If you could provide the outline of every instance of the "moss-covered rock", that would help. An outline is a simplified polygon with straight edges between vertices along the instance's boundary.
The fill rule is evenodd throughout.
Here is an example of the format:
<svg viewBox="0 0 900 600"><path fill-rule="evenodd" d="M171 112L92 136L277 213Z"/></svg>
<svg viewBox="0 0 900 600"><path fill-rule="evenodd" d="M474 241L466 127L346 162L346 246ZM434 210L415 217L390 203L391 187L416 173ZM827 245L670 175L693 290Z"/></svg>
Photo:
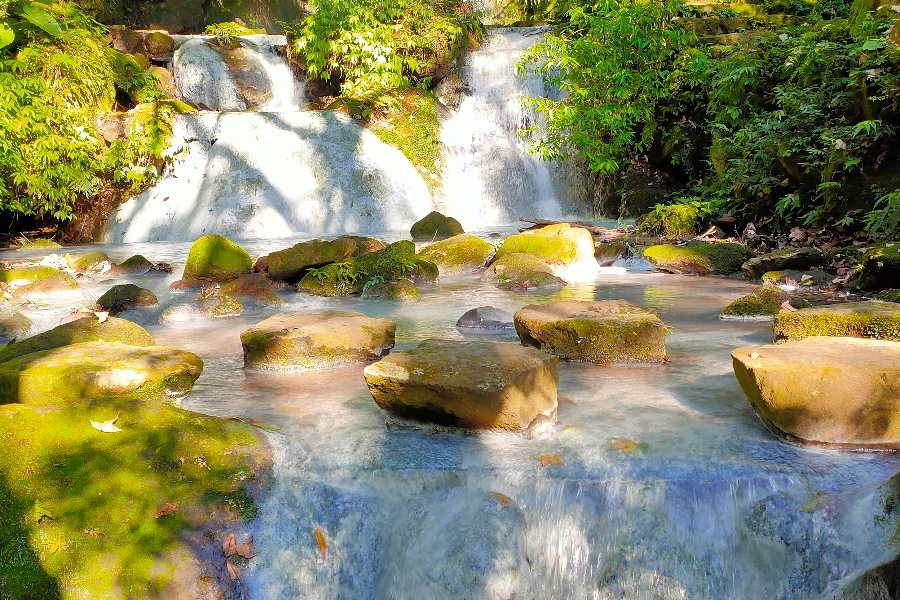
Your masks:
<svg viewBox="0 0 900 600"><path fill-rule="evenodd" d="M410 281L417 285L436 285L439 280L439 269L436 264L428 260L416 257L415 261L415 265L409 276Z"/></svg>
<svg viewBox="0 0 900 600"><path fill-rule="evenodd" d="M816 248L785 248L776 251L749 259L742 265L741 270L745 278L752 279L757 279L769 271L797 270L805 270L822 263L824 255Z"/></svg>
<svg viewBox="0 0 900 600"><path fill-rule="evenodd" d="M877 302L856 302L808 308L789 313L781 314L776 317L774 323L774 332L778 341L796 340L814 336L873 338L900 341L900 304Z"/></svg>
<svg viewBox="0 0 900 600"><path fill-rule="evenodd" d="M529 254L510 253L495 259L482 275L482 280L494 282L498 286L510 289L524 289L546 287L558 287L566 285L566 281L554 275L550 266L536 256Z"/></svg>
<svg viewBox="0 0 900 600"><path fill-rule="evenodd" d="M49 330L0 349L0 363L31 353L57 348L72 344L94 341L117 342L132 346L153 346L154 341L148 332L140 326L129 321L112 317L101 322L95 315L66 323Z"/></svg>
<svg viewBox="0 0 900 600"><path fill-rule="evenodd" d="M374 299L391 300L406 303L413 303L419 301L419 291L415 284L408 280L402 280L394 282L381 282L370 285L362 294L362 298L367 299Z"/></svg>
<svg viewBox="0 0 900 600"><path fill-rule="evenodd" d="M617 260L623 257L628 250L627 242L619 239L614 241L603 241L595 242L594 247L594 256L600 266L608 266Z"/></svg>
<svg viewBox="0 0 900 600"><path fill-rule="evenodd" d="M726 307L721 314L719 318L731 320L772 320L780 311L783 303L791 300L791 294L773 285L764 285L751 293L735 300Z"/></svg>
<svg viewBox="0 0 900 600"><path fill-rule="evenodd" d="M17 246L17 250L25 250L29 251L38 250L54 250L62 248L60 244L52 240L46 239L35 239L24 243Z"/></svg>
<svg viewBox="0 0 900 600"><path fill-rule="evenodd" d="M71 256L66 254L65 259L68 266L77 272L84 272L89 271L100 266L104 263L109 261L108 255L101 251L93 251L82 255Z"/></svg>
<svg viewBox="0 0 900 600"><path fill-rule="evenodd" d="M240 276L251 273L252 261L250 256L244 249L225 238L218 235L207 235L196 240L191 247L183 275L183 279L202 279L219 283L226 283Z"/></svg>
<svg viewBox="0 0 900 600"><path fill-rule="evenodd" d="M444 215L438 212L433 211L417 222L410 228L410 234L413 240L420 241L437 241L453 237L465 233L459 222L455 219Z"/></svg>
<svg viewBox="0 0 900 600"><path fill-rule="evenodd" d="M670 245L658 245L647 248L643 254L645 259L660 271L676 273L700 275L723 274L730 274L738 271L745 262L754 256L753 251L742 244L730 243L707 243L699 241L693 241L682 247Z"/></svg>
<svg viewBox="0 0 900 600"><path fill-rule="evenodd" d="M121 263L112 267L108 274L112 276L138 276L143 275L149 272L153 266L151 262L142 255L135 255L130 257Z"/></svg>
<svg viewBox="0 0 900 600"><path fill-rule="evenodd" d="M775 346L737 348L732 353L734 370L742 389L759 415L771 428L795 441L847 448L900 448L900 359L900 343L837 337L815 337Z"/></svg>
<svg viewBox="0 0 900 600"><path fill-rule="evenodd" d="M515 327L523 345L531 345L567 360L613 363L651 362L660 363L666 360L665 338L666 327L656 314L650 310L624 300L591 302L583 301L568 301L554 302L544 305L529 305L514 314Z"/></svg>
<svg viewBox="0 0 900 600"><path fill-rule="evenodd" d="M538 419L554 419L557 406L558 358L537 350L503 342L469 342L426 340L415 349L392 354L364 370L366 381L375 401L382 409L404 418L475 429L522 430Z"/></svg>
<svg viewBox="0 0 900 600"><path fill-rule="evenodd" d="M31 327L31 322L27 317L16 311L0 310L0 339L5 338L15 338L27 334Z"/></svg>
<svg viewBox="0 0 900 600"><path fill-rule="evenodd" d="M0 269L0 283L4 283L15 286L19 286L40 281L49 277L63 272L60 270L44 266L33 266L11 269Z"/></svg>
<svg viewBox="0 0 900 600"><path fill-rule="evenodd" d="M505 240L496 253L495 261L508 254L525 254L532 255L551 265L557 265L568 266L574 263L579 249L576 241L570 238L568 230L572 228L566 224L561 224L547 227L511 236ZM593 242L590 238L590 253L593 257Z"/></svg>
<svg viewBox="0 0 900 600"><path fill-rule="evenodd" d="M115 342L85 342L23 355L0 364L0 403L16 403L32 405L56 405L76 401L115 397L142 400L162 400L167 393L186 393L202 372L203 362L195 355L175 349L153 346L130 346Z"/></svg>
<svg viewBox="0 0 900 600"><path fill-rule="evenodd" d="M275 291L267 278L262 273L252 273L254 274L244 275L222 286L218 291L218 295L225 296L232 296L249 300L268 306L282 306L284 302Z"/></svg>
<svg viewBox="0 0 900 600"><path fill-rule="evenodd" d="M130 308L137 308L154 306L158 305L158 299L150 290L139 287L133 284L124 284L114 286L102 295L96 302L99 307L113 315L116 315Z"/></svg>
<svg viewBox="0 0 900 600"><path fill-rule="evenodd" d="M495 250L492 245L470 234L462 234L431 244L420 251L418 256L437 265L442 275L452 275L482 269Z"/></svg>
<svg viewBox="0 0 900 600"><path fill-rule="evenodd" d="M406 240L402 240L387 246L383 249L337 263L333 263L319 269L310 269L297 285L298 291L305 291L314 295L337 296L361 293L366 284L370 282L397 281L412 275L416 267L415 244Z"/></svg>
<svg viewBox="0 0 900 600"><path fill-rule="evenodd" d="M359 292L363 289L356 285L357 275L353 259L339 263L333 263L319 269L310 269L297 285L297 290L315 295L326 296L330 297L347 295Z"/></svg>
<svg viewBox="0 0 900 600"><path fill-rule="evenodd" d="M773 271L765 273L760 279L760 283L764 285L772 285L795 286L798 292L806 292L815 291L830 286L834 278L833 276L824 271L818 270L805 271L787 270L781 271Z"/></svg>
<svg viewBox="0 0 900 600"><path fill-rule="evenodd" d="M72 276L65 272L61 271L34 282L15 289L13 292L13 297L25 297L75 291L79 289L78 283Z"/></svg>
<svg viewBox="0 0 900 600"><path fill-rule="evenodd" d="M172 305L162 311L159 317L160 323L178 322L207 319L233 318L243 315L243 304L237 297L225 295L219 295Z"/></svg>
<svg viewBox="0 0 900 600"><path fill-rule="evenodd" d="M370 318L362 314L338 311L326 311L319 313L277 314L253 326L242 333L241 338L244 354L244 364L246 368L277 371L331 366L376 360L387 354L394 345L396 325L391 320Z"/></svg>
<svg viewBox="0 0 900 600"><path fill-rule="evenodd" d="M163 60L172 56L174 48L174 43L173 38L161 31L152 31L143 35L143 51L153 60Z"/></svg>
<svg viewBox="0 0 900 600"><path fill-rule="evenodd" d="M900 243L894 243L868 249L861 261L862 268L859 273L858 285L861 290L868 291L878 291L886 289L900 288Z"/></svg>
<svg viewBox="0 0 900 600"><path fill-rule="evenodd" d="M887 289L889 290L884 290L876 294L875 298L881 301L895 303L900 303L900 289Z"/></svg>
<svg viewBox="0 0 900 600"><path fill-rule="evenodd" d="M267 260L267 268L270 276L280 279L288 279L299 275L307 269L345 260L357 254L357 243L353 237L339 237L332 241L327 241L320 239L299 243L290 248L269 254Z"/></svg>

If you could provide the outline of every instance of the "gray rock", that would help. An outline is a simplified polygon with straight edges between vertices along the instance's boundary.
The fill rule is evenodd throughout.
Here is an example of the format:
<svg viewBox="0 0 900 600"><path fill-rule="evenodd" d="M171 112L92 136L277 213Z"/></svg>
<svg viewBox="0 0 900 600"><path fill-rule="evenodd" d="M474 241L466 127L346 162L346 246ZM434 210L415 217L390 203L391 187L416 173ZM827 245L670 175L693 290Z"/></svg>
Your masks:
<svg viewBox="0 0 900 600"><path fill-rule="evenodd" d="M805 270L822 263L823 257L820 251L814 248L786 248L747 260L742 266L741 270L745 278L752 279L757 279L769 272L791 270Z"/></svg>
<svg viewBox="0 0 900 600"><path fill-rule="evenodd" d="M513 315L505 311L489 306L485 306L472 309L466 312L456 323L456 327L475 328L506 329L514 329Z"/></svg>

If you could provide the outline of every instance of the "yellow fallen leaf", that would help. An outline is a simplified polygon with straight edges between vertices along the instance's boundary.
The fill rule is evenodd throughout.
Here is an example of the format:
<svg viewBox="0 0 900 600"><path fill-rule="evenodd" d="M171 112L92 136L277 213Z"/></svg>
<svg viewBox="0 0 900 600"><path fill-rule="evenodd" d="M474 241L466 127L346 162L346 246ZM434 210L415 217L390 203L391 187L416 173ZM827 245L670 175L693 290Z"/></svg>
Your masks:
<svg viewBox="0 0 900 600"><path fill-rule="evenodd" d="M610 447L611 450L621 450L627 454L628 454L636 450L638 446L635 442L629 439L623 438L612 438L616 441Z"/></svg>
<svg viewBox="0 0 900 600"><path fill-rule="evenodd" d="M324 560L326 554L326 541L324 535L318 526L315 530L315 536L319 546L321 552Z"/></svg>
<svg viewBox="0 0 900 600"><path fill-rule="evenodd" d="M541 469L550 465L554 465L563 467L565 466L564 462L560 460L561 454L555 454L551 455L544 455L539 458L541 465Z"/></svg>
<svg viewBox="0 0 900 600"><path fill-rule="evenodd" d="M114 418L107 421L97 423L99 422L90 421L90 423L94 429L101 432L108 433L121 432L122 430L113 424L118 420L119 416L118 414Z"/></svg>
<svg viewBox="0 0 900 600"><path fill-rule="evenodd" d="M514 501L511 498L501 493L492 493L491 496L500 502L501 505L505 507Z"/></svg>

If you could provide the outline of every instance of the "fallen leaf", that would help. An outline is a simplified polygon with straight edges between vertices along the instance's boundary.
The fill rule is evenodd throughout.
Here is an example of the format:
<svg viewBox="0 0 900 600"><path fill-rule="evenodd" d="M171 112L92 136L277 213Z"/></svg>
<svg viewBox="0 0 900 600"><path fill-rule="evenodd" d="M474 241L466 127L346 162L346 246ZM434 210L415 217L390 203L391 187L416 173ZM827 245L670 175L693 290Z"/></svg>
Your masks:
<svg viewBox="0 0 900 600"><path fill-rule="evenodd" d="M324 535L321 530L317 527L314 533L319 546L321 552L324 560L326 554L326 541Z"/></svg>
<svg viewBox="0 0 900 600"><path fill-rule="evenodd" d="M797 311L797 309L791 305L789 300L787 300L781 304L781 311L779 312L783 313L787 312L788 313Z"/></svg>
<svg viewBox="0 0 900 600"><path fill-rule="evenodd" d="M226 559L232 556L236 553L236 541L235 537L233 533L229 533L223 542L222 551L223 555Z"/></svg>
<svg viewBox="0 0 900 600"><path fill-rule="evenodd" d="M55 518L54 517L51 512L38 502L36 502L34 506L33 511L34 520L38 523L40 523L42 519L46 518L51 520Z"/></svg>
<svg viewBox="0 0 900 600"><path fill-rule="evenodd" d="M629 439L623 438L613 438L615 441L610 448L612 450L621 450L625 453L628 454L636 450L638 446L635 442Z"/></svg>
<svg viewBox="0 0 900 600"><path fill-rule="evenodd" d="M750 352L749 358L751 359L755 359L760 357L760 354L755 352L751 353Z"/></svg>
<svg viewBox="0 0 900 600"><path fill-rule="evenodd" d="M502 506L506 506L513 502L511 498L501 493L492 493L491 496L498 500Z"/></svg>
<svg viewBox="0 0 900 600"><path fill-rule="evenodd" d="M204 458L200 456L195 457L195 462L199 467L203 468L207 468L209 471L209 467Z"/></svg>
<svg viewBox="0 0 900 600"><path fill-rule="evenodd" d="M90 421L91 426L98 431L106 433L110 433L121 432L122 430L113 424L118 420L119 416L118 414L114 418L107 421L97 423L99 422Z"/></svg>
<svg viewBox="0 0 900 600"><path fill-rule="evenodd" d="M251 559L260 553L253 550L253 544L252 540L249 540L243 544L239 545L235 547L235 552L242 557L246 559Z"/></svg>
<svg viewBox="0 0 900 600"><path fill-rule="evenodd" d="M550 465L554 465L563 467L565 466L564 462L560 460L561 454L555 454L551 455L542 455L539 459L541 463L541 469Z"/></svg>
<svg viewBox="0 0 900 600"><path fill-rule="evenodd" d="M61 551L67 551L68 547L67 543L63 541L50 541L43 544L50 554L54 554Z"/></svg>
<svg viewBox="0 0 900 600"><path fill-rule="evenodd" d="M97 529L98 528L92 527L89 529L84 531L84 533L91 536L92 537L96 538L103 534L102 533L102 532Z"/></svg>
<svg viewBox="0 0 900 600"><path fill-rule="evenodd" d="M178 511L179 503L177 502L167 502L158 512L154 518L158 519L163 516L168 516L172 515Z"/></svg>
<svg viewBox="0 0 900 600"><path fill-rule="evenodd" d="M649 450L649 443L642 441L637 444L638 448L644 453L648 452Z"/></svg>
<svg viewBox="0 0 900 600"><path fill-rule="evenodd" d="M109 313L108 311L94 311L94 314L97 316L99 323L103 323L108 319Z"/></svg>
<svg viewBox="0 0 900 600"><path fill-rule="evenodd" d="M226 560L226 568L231 581L237 581L243 585L240 576L240 572L238 568L231 562Z"/></svg>

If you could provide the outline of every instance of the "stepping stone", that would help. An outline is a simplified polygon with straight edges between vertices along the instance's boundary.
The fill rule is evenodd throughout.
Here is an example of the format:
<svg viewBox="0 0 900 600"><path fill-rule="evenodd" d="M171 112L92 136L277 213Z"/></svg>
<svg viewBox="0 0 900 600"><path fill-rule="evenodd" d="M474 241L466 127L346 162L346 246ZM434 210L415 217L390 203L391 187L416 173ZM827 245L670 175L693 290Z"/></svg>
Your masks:
<svg viewBox="0 0 900 600"><path fill-rule="evenodd" d="M773 325L776 340L797 340L812 336L824 336L870 338L900 341L900 304L879 301L846 303L800 309L795 312L776 315Z"/></svg>
<svg viewBox="0 0 900 600"><path fill-rule="evenodd" d="M190 302L174 304L163 310L159 317L159 323L179 322L206 319L234 318L243 315L243 303L233 296L214 296L195 300Z"/></svg>
<svg viewBox="0 0 900 600"><path fill-rule="evenodd" d="M218 283L226 283L251 272L252 264L252 259L248 253L238 245L221 236L213 234L198 238L191 246L183 274L182 279L202 279Z"/></svg>
<svg viewBox="0 0 900 600"><path fill-rule="evenodd" d="M754 252L749 248L741 244L731 243L708 243L700 241L693 241L685 246L658 245L647 248L643 254L644 258L659 271L681 274L706 275L717 274L729 274L738 271L745 262L754 256Z"/></svg>
<svg viewBox="0 0 900 600"><path fill-rule="evenodd" d="M741 387L762 420L778 434L799 442L849 448L900 448L900 342L840 337L811 337L803 340L762 347L742 347L732 352L734 370Z"/></svg>
<svg viewBox="0 0 900 600"><path fill-rule="evenodd" d="M817 248L786 248L749 259L742 265L741 270L746 279L758 279L768 272L790 270L806 270L823 262L823 255Z"/></svg>
<svg viewBox="0 0 900 600"><path fill-rule="evenodd" d="M515 327L523 345L531 345L567 360L613 363L632 363L641 362L660 363L666 361L665 337L667 328L653 311L624 300L594 301L563 301L540 305L529 305L514 314Z"/></svg>
<svg viewBox="0 0 900 600"><path fill-rule="evenodd" d="M535 349L504 342L465 342L438 340L425 340L416 349L392 354L364 370L366 381L376 403L383 409L400 417L446 425L475 429L522 430L538 420L554 419L557 406L558 358Z"/></svg>
<svg viewBox="0 0 900 600"><path fill-rule="evenodd" d="M319 313L276 314L246 330L241 336L245 368L274 371L305 369L373 361L385 356L394 345L396 324L388 319L371 318L359 313L329 310Z"/></svg>
<svg viewBox="0 0 900 600"><path fill-rule="evenodd" d="M489 306L485 306L472 309L468 311L457 321L456 326L466 328L508 329L514 329L514 320L512 314Z"/></svg>

